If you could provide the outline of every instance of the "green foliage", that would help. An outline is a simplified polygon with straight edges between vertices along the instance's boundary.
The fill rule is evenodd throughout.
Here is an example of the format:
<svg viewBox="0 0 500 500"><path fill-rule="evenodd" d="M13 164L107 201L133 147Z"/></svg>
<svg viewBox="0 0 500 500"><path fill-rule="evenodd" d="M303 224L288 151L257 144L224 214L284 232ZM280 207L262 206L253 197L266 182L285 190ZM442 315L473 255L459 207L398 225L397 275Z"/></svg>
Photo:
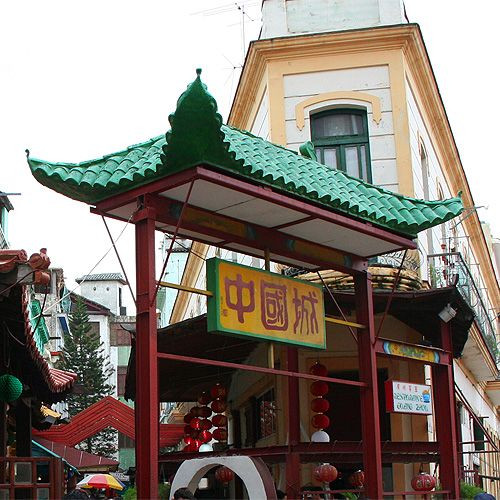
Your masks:
<svg viewBox="0 0 500 500"><path fill-rule="evenodd" d="M352 492L343 492L342 495L347 499L352 500L356 500L358 499L358 495Z"/></svg>
<svg viewBox="0 0 500 500"><path fill-rule="evenodd" d="M465 482L461 482L460 485L460 497L463 499L473 499L475 495L479 494L484 492L484 490L480 488Z"/></svg>
<svg viewBox="0 0 500 500"><path fill-rule="evenodd" d="M170 491L170 485L161 483L158 486L158 498L161 500L168 500ZM137 500L137 492L135 486L127 489L123 497L124 500Z"/></svg>
<svg viewBox="0 0 500 500"><path fill-rule="evenodd" d="M58 364L58 368L76 373L78 377L74 392L67 397L68 409L70 416L74 416L111 393L114 387L108 383L109 376L113 373L113 369L105 352L98 333L92 329L83 299L79 297L76 302L74 309L69 318L70 328L70 333L64 335L64 347L62 359ZM116 431L109 428L83 441L78 447L84 451L110 457L116 452Z"/></svg>

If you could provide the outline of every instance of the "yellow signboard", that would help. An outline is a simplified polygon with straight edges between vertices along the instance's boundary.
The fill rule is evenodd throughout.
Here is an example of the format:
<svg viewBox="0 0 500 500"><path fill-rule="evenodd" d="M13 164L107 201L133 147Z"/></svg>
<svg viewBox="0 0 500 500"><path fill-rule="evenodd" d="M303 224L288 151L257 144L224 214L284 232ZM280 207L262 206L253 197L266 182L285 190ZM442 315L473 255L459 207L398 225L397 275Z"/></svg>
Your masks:
<svg viewBox="0 0 500 500"><path fill-rule="evenodd" d="M207 289L214 294L208 300L208 331L245 335L281 342L323 349L326 345L325 317L322 286L222 260L215 258L207 260Z"/></svg>

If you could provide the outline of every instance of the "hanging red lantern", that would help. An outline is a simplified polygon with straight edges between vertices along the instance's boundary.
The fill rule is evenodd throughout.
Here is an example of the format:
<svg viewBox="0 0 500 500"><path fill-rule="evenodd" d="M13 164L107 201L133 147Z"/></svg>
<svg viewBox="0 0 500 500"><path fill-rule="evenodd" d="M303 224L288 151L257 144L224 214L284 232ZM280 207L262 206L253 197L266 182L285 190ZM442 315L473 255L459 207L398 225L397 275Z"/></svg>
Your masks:
<svg viewBox="0 0 500 500"><path fill-rule="evenodd" d="M320 413L315 415L311 418L311 423L314 428L319 429L324 429L328 428L330 424L330 420L328 416Z"/></svg>
<svg viewBox="0 0 500 500"><path fill-rule="evenodd" d="M311 394L317 397L323 396L327 394L329 390L328 384L326 382L322 381L316 381L311 384L310 390Z"/></svg>
<svg viewBox="0 0 500 500"><path fill-rule="evenodd" d="M208 430L202 430L199 434L199 439L202 443L206 443L212 440L212 433Z"/></svg>
<svg viewBox="0 0 500 500"><path fill-rule="evenodd" d="M199 414L198 416L203 418L207 418L211 416L212 412L212 410L207 406L203 406L201 407L200 407L198 412Z"/></svg>
<svg viewBox="0 0 500 500"><path fill-rule="evenodd" d="M226 429L224 428L218 428L214 430L213 434L213 438L218 441L225 441L227 440L227 436L228 434Z"/></svg>
<svg viewBox="0 0 500 500"><path fill-rule="evenodd" d="M216 470L215 475L216 480L223 483L227 484L228 483L234 479L234 472L230 469L228 467L222 466Z"/></svg>
<svg viewBox="0 0 500 500"><path fill-rule="evenodd" d="M213 400L214 399L225 399L227 395L227 389L219 383L216 383L210 390L210 394Z"/></svg>
<svg viewBox="0 0 500 500"><path fill-rule="evenodd" d="M194 439L192 437L188 436L184 436L183 440L185 444L189 446L190 445L194 442Z"/></svg>
<svg viewBox="0 0 500 500"><path fill-rule="evenodd" d="M328 376L328 369L323 365L318 362L317 362L313 365L312 365L309 371L310 373L311 374L319 376L324 377Z"/></svg>
<svg viewBox="0 0 500 500"><path fill-rule="evenodd" d="M227 416L220 414L216 414L218 415L214 415L211 420L212 421L212 425L216 427L225 427L227 424Z"/></svg>
<svg viewBox="0 0 500 500"><path fill-rule="evenodd" d="M201 423L201 419L197 417L195 417L190 421L190 425L193 429L200 430Z"/></svg>
<svg viewBox="0 0 500 500"><path fill-rule="evenodd" d="M338 474L337 469L332 465L327 463L316 466L313 470L313 475L314 479L323 483L329 483L333 481L337 478Z"/></svg>
<svg viewBox="0 0 500 500"><path fill-rule="evenodd" d="M198 399L198 403L203 406L204 406L208 405L211 401L212 399L207 391L203 391L199 398Z"/></svg>
<svg viewBox="0 0 500 500"><path fill-rule="evenodd" d="M187 424L189 424L193 417L194 419L194 417L191 413L187 413L184 417L184 422Z"/></svg>
<svg viewBox="0 0 500 500"><path fill-rule="evenodd" d="M350 475L348 479L349 482L353 487L358 488L362 488L364 484L365 477L364 476L364 472L360 470L358 470Z"/></svg>
<svg viewBox="0 0 500 500"><path fill-rule="evenodd" d="M323 398L316 398L311 401L311 410L317 413L326 413L328 410L330 406L329 401Z"/></svg>
<svg viewBox="0 0 500 500"><path fill-rule="evenodd" d="M199 433L199 430L198 430L191 428L190 432L186 434L193 438L197 438Z"/></svg>
<svg viewBox="0 0 500 500"><path fill-rule="evenodd" d="M428 492L432 490L436 487L436 478L429 474L424 472L420 472L420 473L413 477L411 483L412 488L416 491Z"/></svg>
<svg viewBox="0 0 500 500"><path fill-rule="evenodd" d="M195 406L191 408L190 412L194 417L198 417L200 416L199 412L201 407Z"/></svg>
<svg viewBox="0 0 500 500"><path fill-rule="evenodd" d="M214 413L222 413L226 410L227 406L226 402L221 400L216 400L212 402L211 407Z"/></svg>
<svg viewBox="0 0 500 500"><path fill-rule="evenodd" d="M212 422L208 419L202 419L200 423L200 429L203 430L208 430L212 428L213 427Z"/></svg>

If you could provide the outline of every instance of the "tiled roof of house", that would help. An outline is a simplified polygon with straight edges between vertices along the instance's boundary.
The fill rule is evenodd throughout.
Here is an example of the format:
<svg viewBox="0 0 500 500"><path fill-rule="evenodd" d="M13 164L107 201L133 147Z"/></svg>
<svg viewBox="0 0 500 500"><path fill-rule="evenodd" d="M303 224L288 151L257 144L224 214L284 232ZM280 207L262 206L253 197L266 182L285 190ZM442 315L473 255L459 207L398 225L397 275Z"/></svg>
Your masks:
<svg viewBox="0 0 500 500"><path fill-rule="evenodd" d="M29 386L33 394L41 400L48 403L62 400L75 383L77 375L73 373L52 368L42 355L43 345L48 339L48 332L43 319L40 303L32 303L30 293L29 286L21 283L15 283L11 286L4 285L2 300L0 302L0 315L4 320L4 326L9 337L11 370L23 383ZM44 252L34 254L29 258L24 250L7 250L0 250L0 275L6 276L15 270L18 265L26 265L32 268L34 273L45 273L50 263ZM44 327L43 333L39 330L42 323Z"/></svg>
<svg viewBox="0 0 500 500"><path fill-rule="evenodd" d="M222 118L217 112L217 103L201 81L199 75L179 98L176 110L169 118L171 129L165 136L160 136L99 159L76 164L48 162L29 157L28 162L33 174L38 181L54 190L72 198L91 204L165 176L199 165L205 165L317 204L324 207L409 236L414 236L420 231L442 223L458 215L463 208L460 196L446 200L432 201L420 200L400 195L350 176L339 170L332 169L314 160L241 130L222 124Z"/></svg>
<svg viewBox="0 0 500 500"><path fill-rule="evenodd" d="M101 273L99 274L94 274L84 275L80 277L75 280L79 284L84 281L88 282L89 281L119 281L126 285L126 281L121 273Z"/></svg>

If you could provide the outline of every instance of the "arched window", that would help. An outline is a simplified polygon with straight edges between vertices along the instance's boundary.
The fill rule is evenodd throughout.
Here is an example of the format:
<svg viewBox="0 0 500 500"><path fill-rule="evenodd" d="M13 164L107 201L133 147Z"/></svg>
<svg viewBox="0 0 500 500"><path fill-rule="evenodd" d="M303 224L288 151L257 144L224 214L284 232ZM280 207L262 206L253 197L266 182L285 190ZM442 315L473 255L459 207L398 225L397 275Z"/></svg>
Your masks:
<svg viewBox="0 0 500 500"><path fill-rule="evenodd" d="M311 136L318 161L332 168L336 168L345 172L350 175L368 182L372 181L370 164L369 141L366 111L359 109L347 109L343 108L324 111L311 115Z"/></svg>

